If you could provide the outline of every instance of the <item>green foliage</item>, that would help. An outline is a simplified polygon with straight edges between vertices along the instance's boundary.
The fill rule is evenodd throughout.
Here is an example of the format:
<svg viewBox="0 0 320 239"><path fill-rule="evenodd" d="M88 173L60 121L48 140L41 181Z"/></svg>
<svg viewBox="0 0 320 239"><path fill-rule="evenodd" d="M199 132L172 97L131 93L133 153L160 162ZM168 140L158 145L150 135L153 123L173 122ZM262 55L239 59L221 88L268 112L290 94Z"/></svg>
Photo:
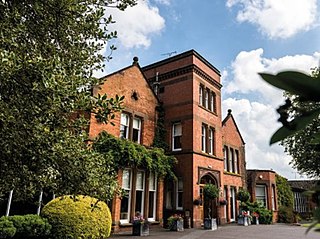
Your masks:
<svg viewBox="0 0 320 239"><path fill-rule="evenodd" d="M243 189L240 189L237 194L237 200L240 200L242 202L248 202L250 199L250 194L247 190Z"/></svg>
<svg viewBox="0 0 320 239"><path fill-rule="evenodd" d="M162 105L161 104L158 108L157 106L158 116L157 125L155 133L154 141L152 146L154 147L161 148L165 150L165 152L167 152L169 148L168 144L166 142L166 131L164 123L165 117L165 111Z"/></svg>
<svg viewBox="0 0 320 239"><path fill-rule="evenodd" d="M0 238L11 238L15 235L16 231L16 229L11 221L8 220L8 218L3 216L3 217L0 218Z"/></svg>
<svg viewBox="0 0 320 239"><path fill-rule="evenodd" d="M104 239L109 237L111 229L111 214L107 205L103 202L91 197L79 195L80 196L65 196L57 198L49 202L43 209L41 213L43 217L47 218L52 227L50 239L59 239L64 238L68 239L79 238Z"/></svg>
<svg viewBox="0 0 320 239"><path fill-rule="evenodd" d="M294 218L293 208L292 207L284 206L279 206L278 215L278 222L283 223L292 223Z"/></svg>
<svg viewBox="0 0 320 239"><path fill-rule="evenodd" d="M302 107L295 107L294 110L295 111L294 118L288 122L289 114L288 110L292 107L291 101L287 100L285 105L279 107L278 111L280 115L279 121L284 125L275 132L270 141L271 144L282 140L304 129L308 125L315 119L317 119L320 113L320 105L316 105L315 102L320 102L320 78L318 74L316 78L299 72L289 71L281 72L275 75L260 73L261 77L267 82L277 87L286 91L292 95L297 95L300 102L308 102L316 106L311 109L306 109Z"/></svg>
<svg viewBox="0 0 320 239"><path fill-rule="evenodd" d="M205 184L204 188L203 186L203 191L204 197L205 199L212 200L219 197L219 192L220 192L219 188L215 185L211 184Z"/></svg>
<svg viewBox="0 0 320 239"><path fill-rule="evenodd" d="M257 201L252 203L251 202L247 202L246 204L248 208L249 212L250 210L251 214L253 214L255 213L259 215L259 223L264 224L271 224L272 222L273 215L272 211L265 208L260 202Z"/></svg>
<svg viewBox="0 0 320 239"><path fill-rule="evenodd" d="M283 125L272 137L270 141L271 144L279 141L285 146L285 150L293 157L291 164L301 172L307 173L310 176L320 176L319 164L320 140L319 122L320 106L320 80L319 67L313 69L312 76L306 75L302 73L291 71L278 73L277 75L264 74L260 74L264 80L278 88L285 90L288 97L285 104L277 109L280 116L279 120ZM320 222L320 214L318 208L315 211L315 221L309 228L307 232L313 228L316 224ZM320 206L319 196L316 200L317 207ZM315 195L319 194L320 190L319 188L315 190Z"/></svg>
<svg viewBox="0 0 320 239"><path fill-rule="evenodd" d="M278 206L279 206L278 215L278 222L289 223L293 222L294 216L293 210L294 196L290 186L288 183L287 179L279 175L276 175L277 196Z"/></svg>
<svg viewBox="0 0 320 239"><path fill-rule="evenodd" d="M288 183L287 179L277 174L276 177L277 196L278 205L281 206L292 208L293 208L294 198L294 196L290 186Z"/></svg>
<svg viewBox="0 0 320 239"><path fill-rule="evenodd" d="M49 235L51 229L51 225L49 224L47 219L41 218L40 216L36 215L29 214L27 215L17 215L8 217L8 221L9 219L13 224L16 229L16 234L15 232L14 238L20 239L29 238L40 238L40 239L48 235Z"/></svg>
<svg viewBox="0 0 320 239"><path fill-rule="evenodd" d="M150 171L157 173L158 176L162 177L166 176L168 177L175 178L173 171L173 167L176 162L175 157L171 156L165 155L164 150L160 148L152 148L148 149L141 145L128 140L119 139L111 135L106 132L101 132L97 138L93 145L94 150L101 153L105 155L112 155L112 164L115 171L127 167L142 167L147 169Z"/></svg>
<svg viewBox="0 0 320 239"><path fill-rule="evenodd" d="M88 112L93 112L100 121L106 123L112 121L114 113L122 108L122 98L118 96L113 99L104 96L92 97L91 88L101 83L101 79L92 77L94 71L103 69L106 58L99 54L109 40L117 36L116 32L109 32L108 27L113 21L111 16L104 17L106 7L117 7L122 10L135 4L136 0L86 0L82 1L68 0L22 0L16 1L2 0L0 4L0 146L0 175L6 175L0 178L0 192L15 190L15 200L21 200L31 197L45 187L58 193L83 193L90 194L100 190L101 185L114 185L114 179L113 175L98 181L99 175L90 178L91 172L87 176L85 170L94 169L106 162L101 157L95 162L97 153L91 152L84 143L88 138L86 132L88 125ZM109 170L108 166L99 172L101 176ZM111 45L110 53L116 48Z"/></svg>

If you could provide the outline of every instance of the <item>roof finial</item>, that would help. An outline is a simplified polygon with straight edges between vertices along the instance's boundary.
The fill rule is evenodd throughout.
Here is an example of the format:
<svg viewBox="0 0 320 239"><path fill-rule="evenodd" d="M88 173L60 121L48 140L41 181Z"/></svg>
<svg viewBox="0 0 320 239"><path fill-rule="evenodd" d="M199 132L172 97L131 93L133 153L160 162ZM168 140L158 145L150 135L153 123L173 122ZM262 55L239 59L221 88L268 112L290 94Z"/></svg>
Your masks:
<svg viewBox="0 0 320 239"><path fill-rule="evenodd" d="M230 109L228 109L228 115L231 115L232 110Z"/></svg>
<svg viewBox="0 0 320 239"><path fill-rule="evenodd" d="M133 56L133 61L132 65L137 65L139 60L137 56L135 56L134 58Z"/></svg>

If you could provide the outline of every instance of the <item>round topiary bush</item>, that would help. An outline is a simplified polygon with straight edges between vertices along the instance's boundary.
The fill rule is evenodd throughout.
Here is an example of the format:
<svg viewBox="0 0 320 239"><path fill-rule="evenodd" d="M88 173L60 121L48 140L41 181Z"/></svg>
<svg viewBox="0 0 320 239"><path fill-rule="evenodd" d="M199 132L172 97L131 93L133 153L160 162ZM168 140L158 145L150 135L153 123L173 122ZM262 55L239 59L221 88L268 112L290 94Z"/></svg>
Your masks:
<svg viewBox="0 0 320 239"><path fill-rule="evenodd" d="M250 194L247 190L241 189L240 189L237 194L237 200L240 200L241 202L245 202L244 203L249 201L250 199Z"/></svg>
<svg viewBox="0 0 320 239"><path fill-rule="evenodd" d="M212 200L219 197L219 189L216 185L210 184L205 184L204 188L203 186L203 191L205 199Z"/></svg>
<svg viewBox="0 0 320 239"><path fill-rule="evenodd" d="M107 204L101 201L97 202L98 200L92 197L79 195L80 196L65 196L59 197L51 201L46 205L44 207L42 211L42 216L47 218L52 227L50 238L55 239L59 239L63 238L67 239L76 238L104 239L110 236L111 226L111 214Z"/></svg>

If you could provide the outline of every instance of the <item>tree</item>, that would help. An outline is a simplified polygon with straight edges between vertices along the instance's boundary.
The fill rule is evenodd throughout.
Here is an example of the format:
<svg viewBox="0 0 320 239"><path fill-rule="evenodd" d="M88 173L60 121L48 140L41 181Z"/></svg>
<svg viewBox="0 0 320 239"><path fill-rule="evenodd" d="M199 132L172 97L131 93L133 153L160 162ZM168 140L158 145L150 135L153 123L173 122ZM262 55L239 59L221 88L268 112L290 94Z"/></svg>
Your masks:
<svg viewBox="0 0 320 239"><path fill-rule="evenodd" d="M278 205L279 209L278 216L278 221L281 222L292 222L293 220L293 208L294 196L290 186L288 183L287 179L277 174L276 176L277 196Z"/></svg>
<svg viewBox="0 0 320 239"><path fill-rule="evenodd" d="M279 107L277 111L280 115L279 121L284 125L275 132L271 138L270 143L272 144L283 140L283 142L295 156L293 163L297 168L311 175L319 176L319 172L316 167L319 165L319 159L317 155L318 147L320 146L319 118L320 112L320 79L319 68L314 68L313 77L302 73L293 71L281 72L275 75L260 73L260 76L267 82L278 88L285 90L288 94L292 96L294 103L288 98L285 104ZM314 190L315 200L318 206L314 212L314 217L316 220L309 228L307 232L313 228L316 224L320 222L320 201L319 199L320 189L318 185ZM299 148L299 144L304 144L308 149ZM299 156L299 150L302 150L302 154ZM314 152L316 155L312 155ZM306 162L303 160L309 160ZM315 156L315 158L310 157Z"/></svg>
<svg viewBox="0 0 320 239"><path fill-rule="evenodd" d="M310 124L306 126L304 130L301 130L290 136L286 138L281 141L281 145L284 146L285 150L292 158L291 165L295 168L300 172L315 177L320 175L320 161L315 159L320 159L320 144L314 141L314 137L319 137L316 135L320 133L319 127L320 121L319 116L313 120ZM299 96L287 93L286 95L290 100L292 106L288 109L288 113L293 116L298 116L302 110L302 112L316 110L320 106L320 102L311 101L301 101ZM312 75L315 78L317 78L319 73L319 69L315 68Z"/></svg>
<svg viewBox="0 0 320 239"><path fill-rule="evenodd" d="M112 17L104 17L106 7L116 7L123 11L127 6L133 6L137 0L1 0L0 5L0 129L0 192L4 193L14 188L16 200L32 196L35 192L44 188L63 193L81 193L100 198L108 197L116 187L114 175L106 158L90 149L84 143L87 139L88 115L92 111L102 123L107 123L114 118L114 112L121 109L122 97L110 98L103 96L93 97L90 89L102 81L93 77L93 71L103 69L106 58L99 53L107 42L116 36L116 32L108 32L108 24L112 24ZM115 46L110 46L110 52L114 50Z"/></svg>
<svg viewBox="0 0 320 239"><path fill-rule="evenodd" d="M300 172L305 173L310 176L320 176L320 161L318 160L320 156L320 130L319 126L320 120L319 116L320 112L320 82L319 69L315 68L312 77L298 72L281 72L276 75L262 74L261 75L266 81L286 91L286 95L287 99L285 104L279 107L277 111L280 115L279 121L284 125L271 137L271 144L280 141L288 154L292 156L291 164Z"/></svg>

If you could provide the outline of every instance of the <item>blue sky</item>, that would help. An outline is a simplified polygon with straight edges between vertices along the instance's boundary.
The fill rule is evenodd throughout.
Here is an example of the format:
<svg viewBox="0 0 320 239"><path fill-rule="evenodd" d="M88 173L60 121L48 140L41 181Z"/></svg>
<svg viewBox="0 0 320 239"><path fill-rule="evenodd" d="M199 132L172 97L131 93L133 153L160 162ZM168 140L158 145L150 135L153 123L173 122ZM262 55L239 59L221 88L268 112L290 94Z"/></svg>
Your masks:
<svg viewBox="0 0 320 239"><path fill-rule="evenodd" d="M100 76L107 74L131 64L133 56L138 56L140 65L143 66L167 58L169 53L174 52L181 53L190 49L194 49L221 71L223 88L222 93L223 116L225 116L228 108L231 108L246 144L246 156L248 168L272 169L284 176L291 179L300 177L289 165L290 157L284 154L282 147L275 145L270 147L268 143L271 135L280 126L276 121L278 117L274 109L283 102L282 92L269 86L260 79L256 72L268 72L275 73L282 70L295 69L306 72L310 72L310 68L319 65L320 57L320 16L319 12L320 0L174 0L139 0L138 5L123 12L112 9L107 9L106 15L112 14L116 23L111 26L109 30L117 30L119 38L111 42L119 48L113 53L113 59L107 63L106 70Z"/></svg>

